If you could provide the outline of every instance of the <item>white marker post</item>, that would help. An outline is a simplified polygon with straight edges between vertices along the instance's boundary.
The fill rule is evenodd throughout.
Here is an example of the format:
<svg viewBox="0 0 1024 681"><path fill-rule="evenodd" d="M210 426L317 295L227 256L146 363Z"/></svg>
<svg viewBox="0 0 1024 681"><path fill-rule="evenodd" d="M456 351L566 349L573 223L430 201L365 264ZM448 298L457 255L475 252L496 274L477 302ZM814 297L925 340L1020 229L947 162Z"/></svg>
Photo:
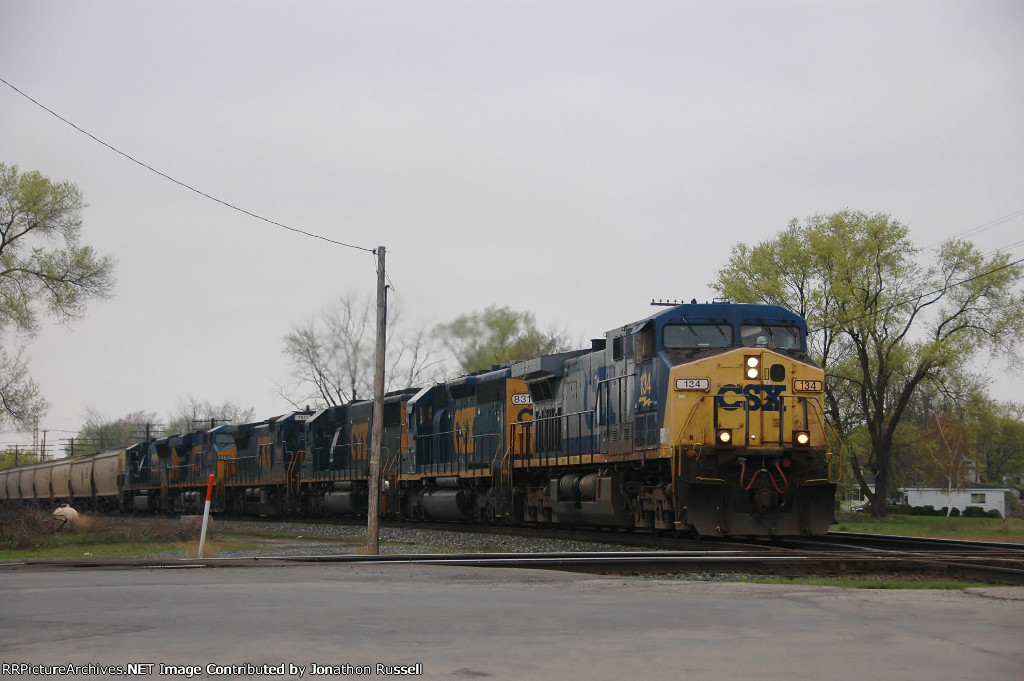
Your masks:
<svg viewBox="0 0 1024 681"><path fill-rule="evenodd" d="M201 559L203 555L211 505L213 487L214 483L214 474L209 474L208 483L204 511L200 542L198 552L198 558Z"/></svg>

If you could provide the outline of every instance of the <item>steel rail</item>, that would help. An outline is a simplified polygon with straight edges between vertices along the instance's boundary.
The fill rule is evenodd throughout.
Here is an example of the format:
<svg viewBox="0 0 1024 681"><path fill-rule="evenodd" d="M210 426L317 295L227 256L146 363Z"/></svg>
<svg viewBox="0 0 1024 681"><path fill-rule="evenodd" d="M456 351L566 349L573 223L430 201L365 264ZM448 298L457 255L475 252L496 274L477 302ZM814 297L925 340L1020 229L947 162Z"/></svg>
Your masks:
<svg viewBox="0 0 1024 681"><path fill-rule="evenodd" d="M713 572L804 577L811 575L850 576L882 573L913 574L939 578L967 579L989 583L1024 586L1024 568L968 562L963 556L925 556L908 554L848 552L773 554L739 552L671 551L659 552L636 552L484 553L453 554L309 555L167 560L163 559L100 559L26 560L0 564L0 569L164 569L258 567L304 564L367 565L422 565L532 569L546 569L605 574L679 574Z"/></svg>
<svg viewBox="0 0 1024 681"><path fill-rule="evenodd" d="M857 533L831 532L818 538L811 537L806 540L812 543L827 543L835 541L848 545L872 547L892 547L902 550L908 550L912 547L924 549L997 550L1024 555L1024 543L985 541L955 539Z"/></svg>

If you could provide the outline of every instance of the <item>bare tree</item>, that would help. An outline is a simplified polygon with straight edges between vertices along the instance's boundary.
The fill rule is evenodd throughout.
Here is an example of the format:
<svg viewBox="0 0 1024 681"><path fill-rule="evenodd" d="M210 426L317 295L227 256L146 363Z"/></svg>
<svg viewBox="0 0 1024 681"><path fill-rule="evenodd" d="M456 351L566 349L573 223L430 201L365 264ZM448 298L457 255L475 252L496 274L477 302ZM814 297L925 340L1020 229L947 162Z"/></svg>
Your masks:
<svg viewBox="0 0 1024 681"><path fill-rule="evenodd" d="M29 375L27 361L24 356L24 348L17 347L12 355L3 350L3 339L0 335L0 431L8 424L21 427L25 427L48 409L49 404L41 395L38 384Z"/></svg>
<svg viewBox="0 0 1024 681"><path fill-rule="evenodd" d="M321 405L336 405L370 397L372 393L372 377L375 334L375 305L371 298L349 293L313 319L284 336L284 351L292 366L291 385L278 387L278 393L296 407L311 402ZM410 329L404 327L398 305L389 302L386 386L388 390L414 386L430 381L442 374L445 355L431 333L418 326Z"/></svg>
<svg viewBox="0 0 1024 681"><path fill-rule="evenodd" d="M254 418L255 410L251 407L245 408L233 402L227 401L219 405L215 405L206 400L200 401L190 396L187 400L180 402L177 408L170 416L163 432L167 435L191 432L195 430L204 430L219 425L251 422Z"/></svg>
<svg viewBox="0 0 1024 681"><path fill-rule="evenodd" d="M963 437L956 437L956 446L951 446L950 441L942 422L942 418L937 413L935 419L942 446L936 452L932 454L933 460L947 481L947 517L951 515L952 507L952 495L954 490L961 490L969 472L972 461L963 454Z"/></svg>

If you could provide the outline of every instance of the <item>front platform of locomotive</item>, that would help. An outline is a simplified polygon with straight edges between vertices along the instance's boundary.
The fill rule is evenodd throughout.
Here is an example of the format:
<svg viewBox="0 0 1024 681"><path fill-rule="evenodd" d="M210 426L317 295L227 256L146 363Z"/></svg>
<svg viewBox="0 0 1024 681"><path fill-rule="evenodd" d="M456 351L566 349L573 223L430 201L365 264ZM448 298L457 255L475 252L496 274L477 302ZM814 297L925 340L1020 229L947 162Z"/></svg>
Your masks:
<svg viewBox="0 0 1024 681"><path fill-rule="evenodd" d="M686 506L677 516L701 535L720 536L732 535L779 536L826 533L832 521L838 465L829 450L824 413L824 373L807 354L806 329L804 319L779 306L716 303L679 305L654 318L653 332L668 370L663 443L672 446L676 494Z"/></svg>

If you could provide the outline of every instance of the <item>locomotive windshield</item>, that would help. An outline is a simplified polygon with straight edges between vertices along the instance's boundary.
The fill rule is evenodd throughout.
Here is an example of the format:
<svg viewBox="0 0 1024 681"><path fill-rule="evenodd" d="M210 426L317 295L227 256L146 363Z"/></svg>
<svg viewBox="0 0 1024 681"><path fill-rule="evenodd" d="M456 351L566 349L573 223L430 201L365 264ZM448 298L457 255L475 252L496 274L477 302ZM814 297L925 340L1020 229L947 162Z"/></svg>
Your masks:
<svg viewBox="0 0 1024 681"><path fill-rule="evenodd" d="M664 348L669 349L726 348L732 345L733 330L730 324L672 324L664 326L662 339Z"/></svg>
<svg viewBox="0 0 1024 681"><path fill-rule="evenodd" d="M776 348L790 350L800 350L802 346L800 330L796 327L780 325L746 324L740 326L742 347L759 347Z"/></svg>

